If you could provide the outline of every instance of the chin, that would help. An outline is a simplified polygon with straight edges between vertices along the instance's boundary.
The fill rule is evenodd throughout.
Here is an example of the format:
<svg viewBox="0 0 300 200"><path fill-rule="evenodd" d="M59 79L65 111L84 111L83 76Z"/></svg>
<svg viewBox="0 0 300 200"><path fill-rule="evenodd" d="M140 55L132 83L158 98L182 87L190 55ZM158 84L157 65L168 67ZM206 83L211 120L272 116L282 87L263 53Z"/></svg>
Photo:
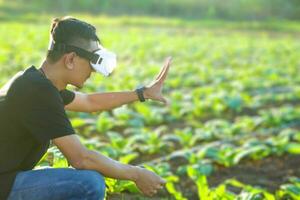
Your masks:
<svg viewBox="0 0 300 200"><path fill-rule="evenodd" d="M78 87L81 89L83 88L83 84Z"/></svg>
<svg viewBox="0 0 300 200"><path fill-rule="evenodd" d="M75 86L79 89L81 89L83 86L83 84L78 85L80 84L76 84Z"/></svg>

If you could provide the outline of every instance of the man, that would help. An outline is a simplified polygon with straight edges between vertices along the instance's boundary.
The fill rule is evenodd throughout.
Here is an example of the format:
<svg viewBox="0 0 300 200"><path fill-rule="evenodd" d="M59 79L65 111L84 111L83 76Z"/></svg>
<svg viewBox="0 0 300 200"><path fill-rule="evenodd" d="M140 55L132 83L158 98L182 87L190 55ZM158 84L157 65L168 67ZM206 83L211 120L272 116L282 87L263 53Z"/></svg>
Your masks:
<svg viewBox="0 0 300 200"><path fill-rule="evenodd" d="M80 199L98 200L104 198L105 186L103 176L107 177L134 181L138 188L146 195L152 196L165 184L165 180L154 173L141 167L124 164L106 157L98 152L85 148L77 137L67 116L65 110L84 112L94 112L107 110L139 100L151 99L167 103L161 92L162 86L168 72L171 60L169 58L165 65L154 81L146 87L139 88L134 91L86 94L79 92L74 92L66 89L67 83L81 88L92 72L98 72L106 76L111 73L116 64L115 55L101 46L94 27L87 23L71 17L59 18L54 19L51 26L49 49L46 57L39 69L32 66L17 74L1 89L0 110L0 199L14 200L25 199L31 200ZM51 140L64 155L73 168L49 168L32 170L48 149Z"/></svg>

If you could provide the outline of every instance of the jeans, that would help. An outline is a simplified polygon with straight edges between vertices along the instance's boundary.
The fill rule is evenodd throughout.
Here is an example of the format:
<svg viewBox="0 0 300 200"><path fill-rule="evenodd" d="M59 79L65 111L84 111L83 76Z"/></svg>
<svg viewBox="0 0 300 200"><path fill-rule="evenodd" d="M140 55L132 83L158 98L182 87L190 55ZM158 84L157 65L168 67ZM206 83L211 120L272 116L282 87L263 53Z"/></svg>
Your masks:
<svg viewBox="0 0 300 200"><path fill-rule="evenodd" d="M72 168L45 168L19 172L17 175L11 191L7 200L100 200L104 199L105 193L105 182L103 176L99 173L95 171L91 170L80 170Z"/></svg>

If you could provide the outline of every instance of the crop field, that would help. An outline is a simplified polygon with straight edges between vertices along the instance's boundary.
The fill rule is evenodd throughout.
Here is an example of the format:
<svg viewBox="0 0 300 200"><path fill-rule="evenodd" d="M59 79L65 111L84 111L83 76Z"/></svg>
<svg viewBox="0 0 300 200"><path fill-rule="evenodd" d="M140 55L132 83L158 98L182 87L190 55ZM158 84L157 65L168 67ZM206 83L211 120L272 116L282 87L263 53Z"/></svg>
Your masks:
<svg viewBox="0 0 300 200"><path fill-rule="evenodd" d="M80 91L87 93L130 90L134 89L137 85L150 83L162 66L167 56L173 56L173 61L162 92L169 102L169 106L153 101L131 103L110 111L89 113L67 112L72 124L85 146L125 163L144 166L154 171L167 180L166 187L153 197L145 197L139 193L133 182L117 180L106 178L107 199L174 199L178 200L249 199L300 199L300 36L300 24L290 21L265 23L208 21L187 21L179 19L136 17L112 17L80 15L75 17L83 19L95 25L99 36L104 46L116 52L118 57L118 66L112 76L106 78L98 74L93 74ZM32 65L39 66L46 53L46 49L48 45L50 17L42 15L37 19L30 21L31 17L18 21L1 21L0 41L1 47L0 53L1 87L14 74ZM67 161L55 146L52 145L37 167L68 167ZM72 90L79 90L71 86L67 86Z"/></svg>

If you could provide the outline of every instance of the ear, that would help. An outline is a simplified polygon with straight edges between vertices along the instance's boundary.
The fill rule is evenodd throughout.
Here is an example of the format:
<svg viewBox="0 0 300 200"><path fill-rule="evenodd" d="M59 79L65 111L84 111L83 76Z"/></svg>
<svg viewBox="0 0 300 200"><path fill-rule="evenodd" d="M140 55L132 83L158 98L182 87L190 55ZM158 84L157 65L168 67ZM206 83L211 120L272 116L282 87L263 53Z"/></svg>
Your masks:
<svg viewBox="0 0 300 200"><path fill-rule="evenodd" d="M74 65L76 54L75 52L69 52L71 53L66 53L64 56L64 60L65 66L69 69L73 69L74 67Z"/></svg>

